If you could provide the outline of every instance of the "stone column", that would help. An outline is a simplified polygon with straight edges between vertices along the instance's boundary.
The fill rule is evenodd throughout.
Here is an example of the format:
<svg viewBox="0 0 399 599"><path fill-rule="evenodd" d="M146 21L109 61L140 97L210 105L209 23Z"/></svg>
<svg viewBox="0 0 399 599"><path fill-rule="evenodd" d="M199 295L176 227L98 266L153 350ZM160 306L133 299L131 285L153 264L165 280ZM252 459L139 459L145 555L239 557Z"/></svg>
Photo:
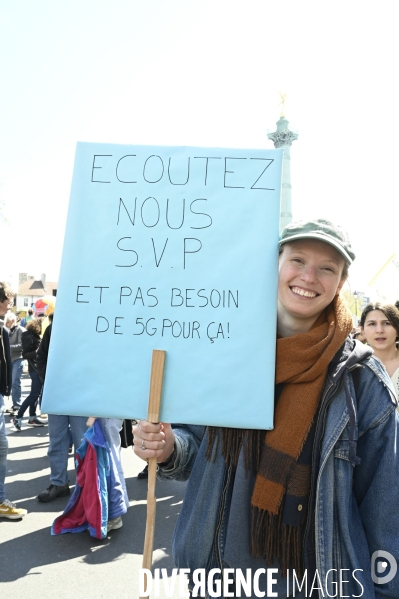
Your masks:
<svg viewBox="0 0 399 599"><path fill-rule="evenodd" d="M268 134L268 138L272 140L275 148L281 148L285 151L283 152L282 175L281 204L280 209L280 232L288 224L292 221L291 200L291 187L290 164L290 149L292 142L298 138L298 134L291 131L288 127L289 124L283 114L276 124L277 126L276 131Z"/></svg>

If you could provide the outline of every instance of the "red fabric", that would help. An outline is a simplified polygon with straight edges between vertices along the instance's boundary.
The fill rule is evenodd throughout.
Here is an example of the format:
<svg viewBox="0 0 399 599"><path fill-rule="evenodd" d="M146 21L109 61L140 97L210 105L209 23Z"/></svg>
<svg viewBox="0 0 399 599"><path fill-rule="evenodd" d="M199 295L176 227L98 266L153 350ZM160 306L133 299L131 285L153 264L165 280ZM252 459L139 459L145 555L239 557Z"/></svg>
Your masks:
<svg viewBox="0 0 399 599"><path fill-rule="evenodd" d="M71 529L75 529L88 523L96 532L96 538L101 539L102 507L101 505L98 475L97 455L92 445L89 443L83 460L82 461L77 453L76 458L78 462L76 483L81 489L76 501L67 512L58 517L55 521L53 527L54 534L61 534L67 530Z"/></svg>

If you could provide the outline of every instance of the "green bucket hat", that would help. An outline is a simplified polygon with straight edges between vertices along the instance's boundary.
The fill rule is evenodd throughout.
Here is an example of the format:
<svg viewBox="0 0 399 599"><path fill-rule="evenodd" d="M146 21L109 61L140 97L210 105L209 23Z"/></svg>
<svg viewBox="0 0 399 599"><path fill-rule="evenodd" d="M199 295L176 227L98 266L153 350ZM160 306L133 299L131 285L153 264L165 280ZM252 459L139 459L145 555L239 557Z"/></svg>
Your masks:
<svg viewBox="0 0 399 599"><path fill-rule="evenodd" d="M349 265L354 261L355 255L353 251L348 237L346 233L341 227L336 225L330 221L323 219L314 219L316 220L294 222L289 224L283 229L279 243L280 247L289 242L302 239L314 239L322 241L334 247L345 259Z"/></svg>

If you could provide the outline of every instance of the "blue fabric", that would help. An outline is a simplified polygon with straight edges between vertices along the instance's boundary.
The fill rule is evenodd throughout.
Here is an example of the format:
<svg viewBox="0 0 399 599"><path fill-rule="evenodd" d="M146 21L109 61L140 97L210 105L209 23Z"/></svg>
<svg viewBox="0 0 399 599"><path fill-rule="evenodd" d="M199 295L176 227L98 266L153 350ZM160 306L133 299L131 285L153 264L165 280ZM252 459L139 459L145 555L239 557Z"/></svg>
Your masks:
<svg viewBox="0 0 399 599"><path fill-rule="evenodd" d="M29 407L29 416L33 418L36 414L36 409L37 401L39 397L42 386L42 384L38 375L37 372L32 370L29 373L31 380L31 390L29 394L24 401L20 407L17 414L17 418L21 418L24 414L27 408Z"/></svg>
<svg viewBox="0 0 399 599"><path fill-rule="evenodd" d="M13 407L21 407L21 378L23 370L23 358L16 358L12 363L12 391L11 389Z"/></svg>
<svg viewBox="0 0 399 599"><path fill-rule="evenodd" d="M328 569L346 569L351 572L357 569L356 575L364 589L363 596L369 599L387 597L399 599L399 575L384 585L374 584L371 577L370 557L376 550L388 551L399 562L399 505L397 499L397 482L399 478L398 434L399 424L395 395L391 382L382 364L370 354L370 350L358 343L348 340L331 364L320 406L320 410L316 426L312 471L312 489L309 506L309 516L305 534L305 568L313 571L316 566L323 584L324 596L334 596L334 586L324 587ZM219 568L223 562L233 480L232 471L227 471L219 446L215 462L206 461L207 437L202 441L200 428L175 425L176 453L172 466L158 471L159 478L189 479L185 497L173 538L173 555L176 565L181 568ZM345 584L344 591L347 596L360 596L362 589L353 577L348 576L349 582ZM245 525L245 517L234 523L239 528ZM352 380L356 369L356 389Z"/></svg>
<svg viewBox="0 0 399 599"><path fill-rule="evenodd" d="M111 452L100 423L97 419L92 426L86 431L82 442L76 453L77 482L73 493L62 515L57 518L53 524L51 534L77 533L88 529L91 536L104 539L107 535L107 524L109 519L116 518L126 513L125 500L117 469L114 462L111 458ZM93 515L99 511L91 508L94 504L100 509L101 518L99 522ZM93 475L96 482L87 489L86 480L92 481ZM63 527L63 520L67 517L68 527ZM79 476L85 468L85 476ZM86 506L90 506L89 510L85 511ZM77 516L74 523L75 512ZM84 513L82 522L82 511Z"/></svg>
<svg viewBox="0 0 399 599"><path fill-rule="evenodd" d="M118 478L115 478L114 484L118 493L122 493L124 498L126 509L127 510L129 506L129 501L125 481L121 458L121 442L120 431L123 425L123 420L114 418L99 418L105 437L108 442L110 450L110 458L113 462L112 466L118 473ZM113 519L114 507L111 499L109 507L109 519Z"/></svg>

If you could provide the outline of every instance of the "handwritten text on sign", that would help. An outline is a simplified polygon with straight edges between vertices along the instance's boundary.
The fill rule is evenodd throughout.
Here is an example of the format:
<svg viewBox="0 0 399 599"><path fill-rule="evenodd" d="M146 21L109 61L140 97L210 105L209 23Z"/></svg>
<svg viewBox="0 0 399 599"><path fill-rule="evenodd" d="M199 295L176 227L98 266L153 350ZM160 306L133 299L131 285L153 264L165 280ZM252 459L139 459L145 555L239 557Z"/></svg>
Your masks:
<svg viewBox="0 0 399 599"><path fill-rule="evenodd" d="M162 414L164 420L206 424L243 425L239 412L252 394L258 397L266 426L271 427L271 407L267 407L273 387L275 332L277 255L281 155L279 151L78 144L64 249L50 359L54 369L61 364L61 348L70 347L75 357L64 380L80 379L80 400L73 400L75 413L98 415L143 416L146 411L151 350L156 348L168 351ZM54 383L46 382L45 399L56 404L45 404L49 411L61 408L59 400L48 391ZM73 317L74 327L65 331L58 322ZM237 412L231 419L226 413L226 403ZM252 418L246 426L259 427L259 417ZM114 379L117 372L118 392Z"/></svg>

